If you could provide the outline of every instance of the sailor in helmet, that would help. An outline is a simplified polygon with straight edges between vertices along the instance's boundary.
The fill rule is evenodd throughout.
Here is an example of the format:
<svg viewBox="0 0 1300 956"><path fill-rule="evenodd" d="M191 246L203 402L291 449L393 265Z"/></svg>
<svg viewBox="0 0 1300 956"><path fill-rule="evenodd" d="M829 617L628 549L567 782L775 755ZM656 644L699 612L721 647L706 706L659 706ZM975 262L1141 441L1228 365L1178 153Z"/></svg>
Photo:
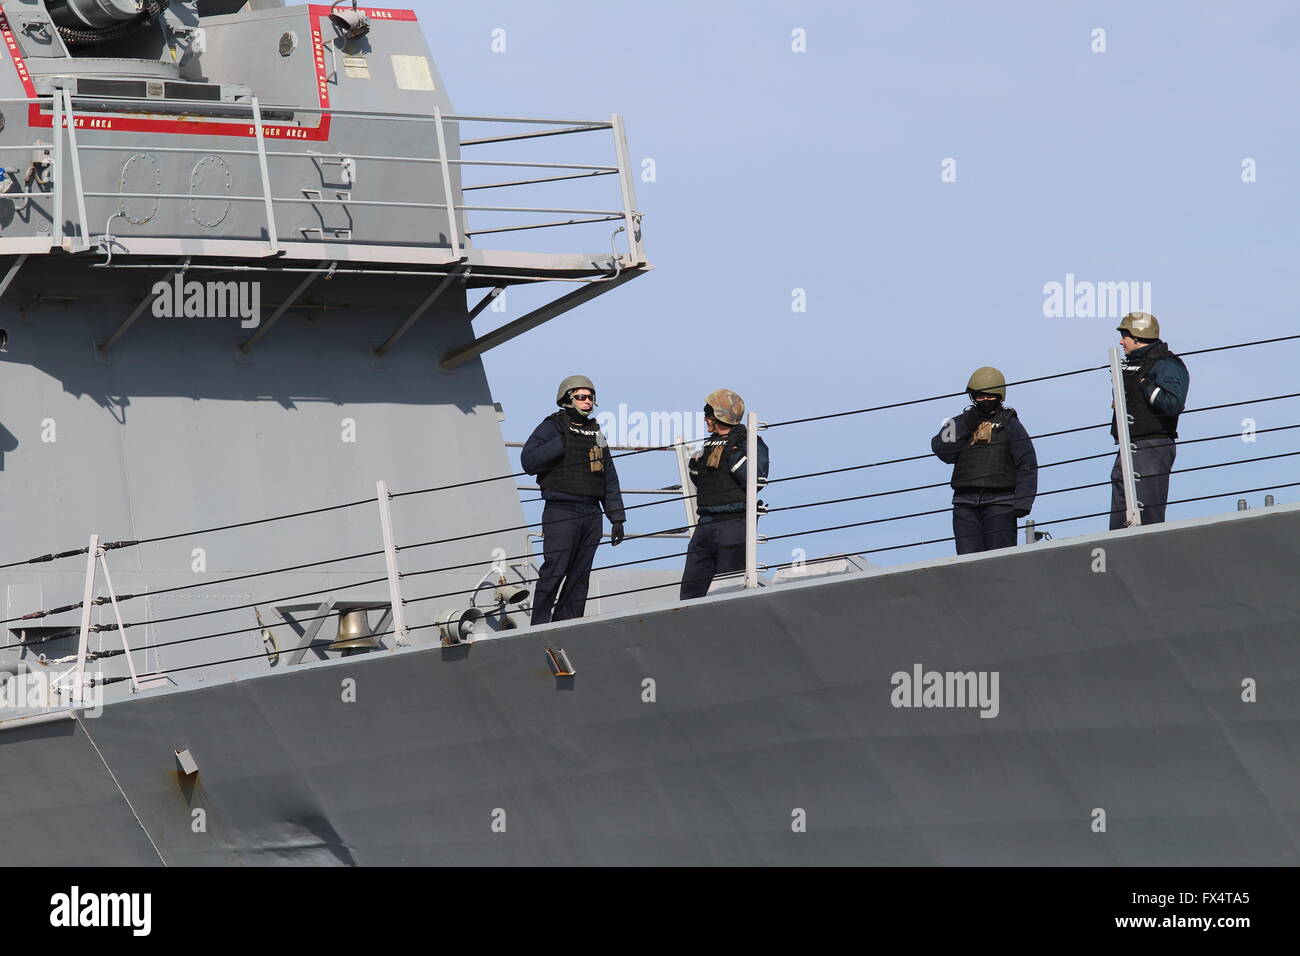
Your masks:
<svg viewBox="0 0 1300 956"><path fill-rule="evenodd" d="M972 374L966 387L973 404L955 418L947 420L932 441L932 452L944 462L954 465L950 486L954 489L952 519L957 554L966 554L1016 545L1017 520L1030 514L1036 493L1038 467L1034 447L1015 410L1004 405L1007 381L997 368L981 367Z"/></svg>
<svg viewBox="0 0 1300 956"><path fill-rule="evenodd" d="M611 544L616 546L624 540L625 512L616 470L601 429L592 416L597 391L589 378L577 374L561 381L555 402L561 409L542 420L527 441L520 456L523 471L537 477L544 503L542 525L544 558L535 588L531 624L538 624L582 617L585 612L590 572L602 534L601 507L611 523Z"/></svg>
<svg viewBox="0 0 1300 956"><path fill-rule="evenodd" d="M689 463L689 474L695 487L698 524L689 544L680 590L682 600L706 595L716 574L743 570L745 555L745 516L747 471L751 465L746 456L747 431L742 422L745 410L744 402L736 392L723 388L706 396L704 409L705 423L710 436ZM760 436L757 440L758 486L765 485L768 472L768 448Z"/></svg>

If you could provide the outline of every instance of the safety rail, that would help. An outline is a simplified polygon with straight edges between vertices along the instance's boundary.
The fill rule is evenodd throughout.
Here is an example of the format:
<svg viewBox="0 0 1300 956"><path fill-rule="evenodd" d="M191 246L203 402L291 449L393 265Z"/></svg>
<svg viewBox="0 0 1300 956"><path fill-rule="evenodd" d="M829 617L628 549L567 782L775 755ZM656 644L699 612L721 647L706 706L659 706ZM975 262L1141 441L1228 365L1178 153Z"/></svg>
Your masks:
<svg viewBox="0 0 1300 956"><path fill-rule="evenodd" d="M221 103L221 120L230 119L230 113L246 111L256 148L216 146L174 146L155 142L131 145L78 141L78 133L102 132L86 122L112 110L75 110L76 101L157 108L159 101L133 97L77 96L61 89L42 96L4 99L0 102L38 104L52 113L52 144L0 145L0 151L52 147L50 191L30 194L30 198L48 198L52 204L50 246L111 252L116 244L143 239L175 240L174 230L154 237L137 229L115 237L110 227L114 219L126 217L125 200L198 201L260 204L264 210L259 222L266 233L264 256L277 256L285 250L276 214L294 206L391 209L402 208L435 211L446 224L448 254L438 261L453 263L464 260L474 236L601 222L620 222L617 233L626 233L626 254L615 253L609 272L646 264L623 119L615 113L608 120L588 121L444 114L439 108L428 114L275 104L267 109L342 119L432 125L437 155L406 155L371 152L321 152L304 140L302 149L268 148L269 131L276 125L265 122L261 101ZM83 153L179 154L257 159L256 190L243 193L194 193L159 191L137 192L83 188ZM609 133L615 160L613 164L544 162L464 157L459 152L490 144L585 132ZM605 208L466 203L464 192L507 189L617 175L619 186L617 205ZM372 180L383 183L383 170L389 164L435 166L434 178L425 183L443 198L437 201L353 197L352 188L358 180L357 163L379 164L381 171ZM321 169L324 164L340 165L339 186L301 187L302 196L279 194L275 187L287 177L272 172L268 161L302 160ZM346 228L342 237L325 238L332 227L312 227L306 231L320 233L320 240L303 239L313 255L328 258L330 247L339 244L428 247L427 241L393 242L387 236L356 237ZM542 214L587 217L462 229L459 216L469 212ZM548 127L545 131L452 140L447 133L467 123L518 124ZM558 174L457 185L452 174L475 167L549 171ZM117 210L102 226L88 220L86 200L120 200ZM71 178L69 200L75 203L76 217L65 214L61 177L66 142ZM170 107L188 108L192 117L212 113L211 101L167 100ZM352 250L349 259L383 260L383 252ZM0 237L0 249L16 240L34 237ZM0 198L23 198L29 195L9 193ZM196 230L194 238L208 238Z"/></svg>
<svg viewBox="0 0 1300 956"><path fill-rule="evenodd" d="M129 683L132 692L150 687L166 674L262 659L270 666L292 666L309 651L329 644L339 651L342 639L316 639L323 621L357 610L383 608L383 618L368 638L395 636L393 648L411 643L413 633L436 627L448 646L469 639L478 621L491 617L507 629L537 579L530 547L520 554L498 554L492 559L400 569L398 556L444 545L541 528L540 520L404 543L390 509L392 501L524 477L522 471L394 492L380 481L372 497L316 508L128 541L105 542L92 535L87 546L0 565L4 569L83 556L86 569L81 601L12 617L0 623L19 624L77 612L80 618L77 654L44 663L57 666L76 664L60 678L74 690L85 686L87 666L92 661L124 657L126 673L102 679L101 683ZM107 556L113 551L200 534L250 527L373 505L377 506L381 547L355 553L133 593L118 593L110 577ZM208 607L183 613L124 615L121 608L143 599L382 556L385 573L230 605ZM167 627L216 615L252 610L258 623L149 644L150 651L260 632L268 646L264 653L226 657L152 671L134 665L141 646L127 637L133 628ZM757 468L749 468L746 492L746 550L741 584L747 588L764 586L758 572L794 567L811 561L759 564L758 546L780 540L800 539L948 513L951 506L869 516L758 536ZM686 448L699 439L678 439L666 445L613 447L617 459L672 449L678 457L682 483L673 489L636 489L663 498L627 506L629 512L682 502L691 526L694 496L685 467ZM764 514L776 515L946 487L945 481L836 497L823 497L764 510ZM480 572L489 565L475 586L407 596L402 584L429 575ZM1299 449L1174 468L1161 474L1186 474L1300 457ZM1300 486L1300 481L1279 480L1262 484L1256 479L1250 486L1172 499L1169 504L1209 501ZM927 454L843 466L775 478L772 482L806 480L931 457ZM411 624L407 612L414 607L468 596L470 608L437 612L433 622ZM954 537L931 537L899 543L877 544L851 552L855 555L885 553L954 541ZM1109 509L1048 517L1025 526L1032 543L1035 530L1110 515ZM1300 398L1300 391L1221 403L1186 410L1183 415ZM769 424L775 428L952 397L958 393ZM628 568L685 556L681 551L599 565L597 571ZM259 606L301 608L312 613L273 623L262 622ZM1109 479L1047 489L1037 493L1040 499L1112 485ZM1041 470L1105 458L1117 453L1114 449L1042 463ZM626 537L629 541L681 535L681 524L657 521L668 526ZM1300 339L1299 334L1181 353L1190 355ZM676 580L603 593L591 600L677 587ZM1211 444L1241 436L1237 431L1181 438L1177 445ZM755 462L761 423L752 411L747 417L748 455ZM293 648L282 648L271 635L286 627L296 629L299 639ZM1109 425L1105 421L1045 432L1035 438L1077 433ZM497 606L485 612L478 607L478 596L486 586L497 589ZM1300 428L1300 422L1254 429L1251 434L1280 434ZM93 623L93 610L104 605L113 608L111 623ZM90 649L90 635L107 636L118 645ZM1038 377L1035 382L1100 370L1105 366ZM357 589L382 586L387 600L376 600L373 592L358 596ZM21 646L34 647L50 637L36 637ZM1124 392L1115 393L1122 422ZM1127 506L1141 516L1140 505L1130 499ZM101 579L108 594L95 594ZM284 604L311 598L305 605Z"/></svg>

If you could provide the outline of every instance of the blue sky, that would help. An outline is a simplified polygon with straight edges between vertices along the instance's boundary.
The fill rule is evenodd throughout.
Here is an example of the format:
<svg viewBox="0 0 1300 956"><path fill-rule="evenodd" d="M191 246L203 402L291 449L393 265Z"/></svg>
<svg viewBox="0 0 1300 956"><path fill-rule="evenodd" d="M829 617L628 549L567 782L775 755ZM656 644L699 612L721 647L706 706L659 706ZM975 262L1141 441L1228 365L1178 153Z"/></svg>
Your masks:
<svg viewBox="0 0 1300 956"><path fill-rule="evenodd" d="M1154 309L1175 351L1299 332L1300 126L1295 45L1300 9L1288 3L679 3L589 5L556 3L413 4L456 108L462 114L592 119L624 114L634 166L653 158L655 182L637 182L646 248L655 271L486 355L487 372L507 413L506 436L521 441L549 409L557 381L577 371L595 378L603 408L694 412L714 386L734 387L766 421L776 421L960 390L974 367L992 363L1014 380L1105 363L1116 319L1044 317L1044 283L1066 280L1150 282ZM954 400L769 431L774 476L924 453L941 420L964 405ZM1191 358L1191 408L1300 390L1299 341ZM1009 398L1032 434L1101 421L1109 416L1109 377L1095 373L1012 389ZM950 469L933 460L775 486L768 498L783 505L943 481ZM893 545L952 534L941 514L768 545L763 559L779 563L798 545L810 555ZM776 534L947 506L949 495L938 489L771 516L762 530ZM1174 476L1171 499L1300 479L1300 457ZM1185 417L1184 438L1237 432L1250 416L1262 428L1300 423L1300 398ZM1300 449L1298 430L1183 447L1178 468ZM533 230L479 245L557 251L608 250L610 230ZM516 158L608 163L601 140L561 136L509 154ZM1042 497L1032 517L1042 521L1106 509L1107 488ZM1040 463L1108 451L1109 436L1100 430L1038 441ZM647 454L623 466L624 483L646 488L676 480L669 457ZM554 286L510 292L505 313L485 312L475 323L480 333L566 290ZM1043 470L1040 490L1107 479L1111 462L1102 460ZM618 205L612 178L576 184L572 196ZM641 509L629 531L655 530L681 514L670 506ZM875 560L891 564L952 552L948 544L888 552ZM1171 506L1171 519L1228 510L1233 498ZM1103 529L1104 518L1057 526L1057 536ZM619 549L621 561L677 546L667 542ZM806 312L791 311L794 289L805 289ZM794 30L805 31L807 52L791 51ZM946 159L956 160L956 182L940 179ZM505 52L492 51L493 30L505 30ZM1242 182L1246 159L1253 160L1255 182ZM1275 492L1282 502L1300 498L1293 487Z"/></svg>

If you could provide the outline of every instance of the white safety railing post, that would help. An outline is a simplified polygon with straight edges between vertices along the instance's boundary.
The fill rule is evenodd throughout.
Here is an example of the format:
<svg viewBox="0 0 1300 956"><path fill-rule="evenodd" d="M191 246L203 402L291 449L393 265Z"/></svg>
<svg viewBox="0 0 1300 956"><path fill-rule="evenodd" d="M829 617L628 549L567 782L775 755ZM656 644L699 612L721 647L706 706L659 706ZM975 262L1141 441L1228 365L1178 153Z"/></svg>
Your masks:
<svg viewBox="0 0 1300 956"><path fill-rule="evenodd" d="M1136 483L1132 454L1133 450L1129 431L1130 419L1126 405L1124 384L1119 347L1109 349L1117 439L1121 469L1127 528L1141 525L1140 503L1137 498Z"/></svg>
<svg viewBox="0 0 1300 956"><path fill-rule="evenodd" d="M105 576L106 586L108 590L122 644L133 693L138 693L140 689L138 678L131 655L131 651L128 643L124 625L119 606L111 580L109 569L107 564L105 551L101 548L99 552L100 565Z"/></svg>
<svg viewBox="0 0 1300 956"><path fill-rule="evenodd" d="M279 253L278 235L275 220L272 189L269 174L259 99L254 95L251 102L259 166L267 224L269 245L269 253L273 255Z"/></svg>
<svg viewBox="0 0 1300 956"><path fill-rule="evenodd" d="M688 449L681 436L677 435L674 441L674 446L677 462L687 533L691 533L696 523L696 514L694 506L694 486L690 479L689 468L689 456Z"/></svg>
<svg viewBox="0 0 1300 956"><path fill-rule="evenodd" d="M448 225L452 259L459 260L462 254L460 240L456 222L455 197L452 187L443 117L440 107L434 108L436 135L439 154L439 161L445 201L448 217Z"/></svg>
<svg viewBox="0 0 1300 956"><path fill-rule="evenodd" d="M746 452L746 500L745 523L745 559L744 588L758 588L757 557L757 500L758 478L758 419L756 413L750 412L747 417Z"/></svg>
<svg viewBox="0 0 1300 956"><path fill-rule="evenodd" d="M409 645L408 632L400 589L400 574L397 567L396 558L397 550L394 539L390 507L390 494L385 481L381 480L376 483L378 504L386 563L395 640L397 646Z"/></svg>
<svg viewBox="0 0 1300 956"><path fill-rule="evenodd" d="M61 91L68 135L69 151L69 160L72 174L80 234L73 244L74 251L83 251L90 247L89 236L89 223L87 218L76 131L76 118L72 106L69 91L65 89Z"/></svg>
<svg viewBox="0 0 1300 956"><path fill-rule="evenodd" d="M100 540L98 534L91 534L89 541L81 613L80 633L72 699L75 707L83 701L86 661L93 603L96 568Z"/></svg>
<svg viewBox="0 0 1300 956"><path fill-rule="evenodd" d="M62 189L64 172L63 157L63 102L60 91L56 89L52 97L52 114L53 153L52 202L51 247L61 246L63 239Z"/></svg>
<svg viewBox="0 0 1300 956"><path fill-rule="evenodd" d="M618 167L624 218L624 224L627 234L630 259L629 266L636 266L645 261L638 232L639 227L636 221L636 205L635 190L624 128L623 117L619 114L611 114L611 121Z"/></svg>

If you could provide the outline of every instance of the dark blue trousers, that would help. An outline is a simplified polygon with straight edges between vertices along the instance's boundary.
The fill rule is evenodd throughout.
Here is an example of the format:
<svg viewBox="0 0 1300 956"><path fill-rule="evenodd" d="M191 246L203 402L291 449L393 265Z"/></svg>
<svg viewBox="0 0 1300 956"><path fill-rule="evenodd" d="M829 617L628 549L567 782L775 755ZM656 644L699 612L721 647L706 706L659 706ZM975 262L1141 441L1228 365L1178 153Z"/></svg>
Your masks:
<svg viewBox="0 0 1300 956"><path fill-rule="evenodd" d="M680 599L698 598L707 594L716 574L738 571L744 569L745 551L745 522L742 514L736 517L698 524L689 544L680 590Z"/></svg>
<svg viewBox="0 0 1300 956"><path fill-rule="evenodd" d="M544 506L542 525L544 558L535 587L531 623L537 624L583 617L585 611L590 573L602 533L602 519L599 507L594 510L548 501Z"/></svg>
<svg viewBox="0 0 1300 956"><path fill-rule="evenodd" d="M953 525L957 555L1015 546L1017 542L1017 522L1012 504L984 504L980 505L955 503L953 507Z"/></svg>
<svg viewBox="0 0 1300 956"><path fill-rule="evenodd" d="M1137 499L1140 503L1141 525L1164 523L1169 490L1170 475L1176 456L1176 443L1170 437L1134 441L1133 466L1138 476L1135 482ZM1121 466L1118 453L1112 469L1112 500L1109 527L1113 530L1125 527L1125 509Z"/></svg>

